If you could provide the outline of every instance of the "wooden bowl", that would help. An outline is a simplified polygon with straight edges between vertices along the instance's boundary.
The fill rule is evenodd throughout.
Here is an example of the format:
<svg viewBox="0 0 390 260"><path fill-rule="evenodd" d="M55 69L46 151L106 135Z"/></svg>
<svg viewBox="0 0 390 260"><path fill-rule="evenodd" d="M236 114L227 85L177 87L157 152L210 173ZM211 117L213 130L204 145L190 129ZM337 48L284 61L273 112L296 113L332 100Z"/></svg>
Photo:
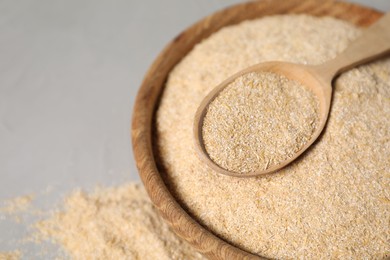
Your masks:
<svg viewBox="0 0 390 260"><path fill-rule="evenodd" d="M177 36L160 54L147 72L137 95L132 122L132 136L133 148L136 162L141 178L152 201L159 211L161 215L170 225L176 233L187 241L200 252L212 259L259 259L259 257L244 251L219 238L194 220L183 208L172 195L165 184L156 163L156 153L153 149L153 132L155 112L159 103L159 98L164 88L167 77L175 65L198 43L223 27L247 20L275 14L307 14L317 16L332 16L364 27L369 25L378 19L383 14L374 10L354 4L329 0L264 0L239 4L215 13L201 20Z"/></svg>

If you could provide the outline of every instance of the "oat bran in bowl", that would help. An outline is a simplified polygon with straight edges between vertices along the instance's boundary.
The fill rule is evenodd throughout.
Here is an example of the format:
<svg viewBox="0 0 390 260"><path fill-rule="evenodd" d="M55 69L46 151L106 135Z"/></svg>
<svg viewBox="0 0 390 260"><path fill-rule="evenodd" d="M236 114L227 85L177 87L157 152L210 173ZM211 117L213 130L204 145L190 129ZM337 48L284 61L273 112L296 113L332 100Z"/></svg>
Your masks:
<svg viewBox="0 0 390 260"><path fill-rule="evenodd" d="M389 114L390 79L390 65L388 60L382 60L350 71L342 75L335 83L334 102L328 124L322 137L313 148L295 163L273 176L248 179L239 179L215 174L200 162L193 151L192 128L193 115L198 104L211 88L233 73L254 63L272 60L278 60L316 64L332 58L360 33L360 29L352 25L367 26L380 17L380 13L360 6L341 2L309 1L263 1L241 4L211 15L188 29L167 46L149 70L138 94L134 111L132 131L134 151L141 177L152 200L166 221L171 224L175 232L204 254L213 259L270 258L387 258L389 251L389 172L389 120L379 120Z"/></svg>

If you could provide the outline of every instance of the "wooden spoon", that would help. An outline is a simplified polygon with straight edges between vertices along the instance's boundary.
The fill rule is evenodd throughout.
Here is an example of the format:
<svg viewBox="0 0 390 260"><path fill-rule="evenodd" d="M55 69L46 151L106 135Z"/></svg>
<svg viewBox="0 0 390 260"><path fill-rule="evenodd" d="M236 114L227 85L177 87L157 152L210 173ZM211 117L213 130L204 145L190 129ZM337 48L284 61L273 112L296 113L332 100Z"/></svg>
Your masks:
<svg viewBox="0 0 390 260"><path fill-rule="evenodd" d="M284 62L271 62L261 63L247 68L228 78L212 90L204 99L201 103L196 113L194 121L194 127L195 147L200 158L210 167L218 173L239 177L251 177L274 172L284 167L293 161L302 154L305 150L311 146L321 133L327 121L331 103L332 95L332 82L335 77L341 73L359 65L369 62L384 56L390 52L390 13L386 13L383 17L370 27L363 32L361 36L350 44L348 48L333 59L320 65L303 65ZM308 142L293 156L277 165L272 166L265 170L259 170L254 172L244 173L232 172L221 167L210 158L205 148L202 133L203 121L210 103L217 97L220 92L236 79L241 76L251 72L269 72L278 74L299 82L313 92L318 99L319 103L319 122L318 126Z"/></svg>

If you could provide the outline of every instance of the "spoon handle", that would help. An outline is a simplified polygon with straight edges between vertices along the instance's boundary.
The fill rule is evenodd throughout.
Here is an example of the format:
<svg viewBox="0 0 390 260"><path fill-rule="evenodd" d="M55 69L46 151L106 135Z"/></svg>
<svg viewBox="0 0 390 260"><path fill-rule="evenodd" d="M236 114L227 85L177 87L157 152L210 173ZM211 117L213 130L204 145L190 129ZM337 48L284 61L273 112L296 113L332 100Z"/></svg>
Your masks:
<svg viewBox="0 0 390 260"><path fill-rule="evenodd" d="M331 80L337 75L354 67L371 61L386 55L390 53L390 12L382 16L378 21L368 28L364 30L360 37L355 40L341 53L335 58L319 66L318 69Z"/></svg>

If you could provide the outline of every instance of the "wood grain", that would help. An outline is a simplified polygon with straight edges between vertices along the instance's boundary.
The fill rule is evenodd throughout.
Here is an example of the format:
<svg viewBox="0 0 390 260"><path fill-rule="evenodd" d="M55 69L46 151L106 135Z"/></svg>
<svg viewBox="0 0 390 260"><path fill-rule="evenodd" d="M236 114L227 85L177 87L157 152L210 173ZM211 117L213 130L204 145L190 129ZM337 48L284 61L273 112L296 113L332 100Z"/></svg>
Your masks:
<svg viewBox="0 0 390 260"><path fill-rule="evenodd" d="M152 146L153 138L153 123L155 111L158 105L159 97L164 88L167 77L172 68L199 42L225 26L235 24L245 20L253 19L276 14L308 14L316 16L332 16L355 24L359 26L367 26L376 21L382 14L377 11L354 4L329 0L263 0L236 5L213 14L201 20L180 34L161 52L147 72L137 95L133 113L131 134L135 159L141 178L152 201L163 217L178 235L187 241L196 249L211 259L262 259L262 258L244 251L219 238L194 220L182 207L172 195L165 184L157 167L155 153Z"/></svg>

